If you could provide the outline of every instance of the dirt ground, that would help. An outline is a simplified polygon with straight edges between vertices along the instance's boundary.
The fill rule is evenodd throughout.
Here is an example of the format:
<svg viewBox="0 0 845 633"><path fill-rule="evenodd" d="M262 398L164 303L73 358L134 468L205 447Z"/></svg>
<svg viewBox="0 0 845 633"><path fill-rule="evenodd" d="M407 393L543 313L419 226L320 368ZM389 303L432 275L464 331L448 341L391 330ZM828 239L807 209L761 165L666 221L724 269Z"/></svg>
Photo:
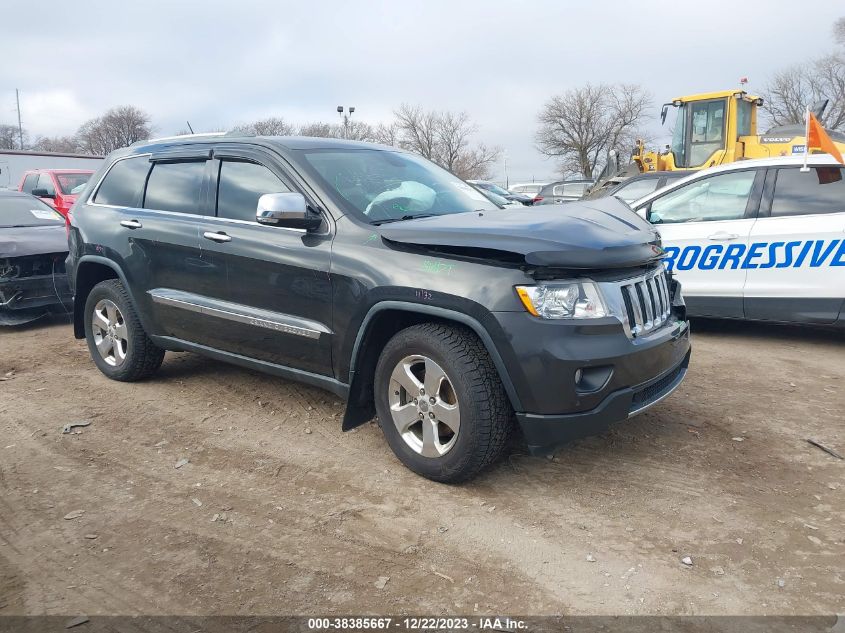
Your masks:
<svg viewBox="0 0 845 633"><path fill-rule="evenodd" d="M507 458L470 484L454 487L429 482L410 473L393 457L375 423L344 435L340 430L341 404L326 392L187 354L169 354L155 379L134 385L109 381L98 372L64 320L0 332L0 614L474 614L819 614L845 611L845 464L804 441L810 436L845 454L845 338L834 333L716 322L695 322L693 362L685 384L668 401L601 436L574 443L550 459L527 457L516 442ZM89 420L80 433L61 434L63 424Z"/></svg>

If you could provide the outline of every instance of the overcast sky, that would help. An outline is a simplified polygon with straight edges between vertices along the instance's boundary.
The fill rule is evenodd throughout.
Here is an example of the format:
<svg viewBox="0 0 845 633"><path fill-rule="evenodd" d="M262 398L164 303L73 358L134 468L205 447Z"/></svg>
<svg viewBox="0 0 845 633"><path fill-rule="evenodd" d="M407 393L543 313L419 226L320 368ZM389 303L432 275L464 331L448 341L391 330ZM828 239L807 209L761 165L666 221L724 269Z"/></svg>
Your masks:
<svg viewBox="0 0 845 633"><path fill-rule="evenodd" d="M403 102L439 109L466 110L479 126L478 139L505 149L510 181L550 178L555 172L554 163L541 157L534 144L537 111L548 97L587 82L637 82L654 95L653 134L659 134L659 105L676 95L736 87L741 76L750 77L749 92L762 86L773 71L832 50L831 23L845 12L845 3L828 1L762 0L646 3L603 0L530 2L442 0L252 2L248 0L211 1L76 2L12 2L0 9L0 123L16 123L15 88L20 88L23 123L31 137L73 133L81 123L115 105L134 104L150 114L157 134L168 135L183 129L187 118L196 130L222 128L268 116L281 116L295 123L337 119L336 105L355 105L355 117L373 123L390 118L392 109ZM503 163L495 175L503 180Z"/></svg>

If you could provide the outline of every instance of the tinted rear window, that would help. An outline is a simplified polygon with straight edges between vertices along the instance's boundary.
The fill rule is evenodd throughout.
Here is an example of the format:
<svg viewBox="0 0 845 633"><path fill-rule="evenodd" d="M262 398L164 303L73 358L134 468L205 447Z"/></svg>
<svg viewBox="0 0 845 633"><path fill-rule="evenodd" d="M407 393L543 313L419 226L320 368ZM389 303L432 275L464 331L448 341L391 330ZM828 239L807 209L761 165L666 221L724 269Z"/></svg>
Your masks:
<svg viewBox="0 0 845 633"><path fill-rule="evenodd" d="M845 212L845 183L842 169L834 166L810 168L809 172L801 172L799 168L779 169L777 177L771 211L771 216L782 216L839 213Z"/></svg>
<svg viewBox="0 0 845 633"><path fill-rule="evenodd" d="M205 161L193 161L189 162L156 163L153 168L148 180L144 201L144 208L176 212L197 214L201 213L200 197L205 166Z"/></svg>
<svg viewBox="0 0 845 633"><path fill-rule="evenodd" d="M64 219L53 209L36 198L21 196L0 196L0 228L18 226L31 226L60 225L64 224Z"/></svg>
<svg viewBox="0 0 845 633"><path fill-rule="evenodd" d="M118 206L131 207L139 207L145 181L150 165L148 157L143 156L119 161L111 168L103 181L100 185L94 198L95 203Z"/></svg>

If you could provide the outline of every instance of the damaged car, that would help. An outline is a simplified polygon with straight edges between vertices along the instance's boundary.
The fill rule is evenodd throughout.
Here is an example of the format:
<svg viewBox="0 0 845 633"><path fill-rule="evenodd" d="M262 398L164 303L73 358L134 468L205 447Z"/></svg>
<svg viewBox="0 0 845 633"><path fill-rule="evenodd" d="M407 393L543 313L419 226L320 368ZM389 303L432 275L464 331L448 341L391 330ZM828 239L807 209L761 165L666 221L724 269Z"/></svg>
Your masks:
<svg viewBox="0 0 845 633"><path fill-rule="evenodd" d="M682 384L690 357L689 330L680 286L666 270L658 231L616 198L567 205L565 214L556 206L499 208L478 190L420 156L391 147L325 138L196 135L139 142L110 156L77 201L70 223L68 268L74 293L74 333L86 340L94 363L108 378L129 382L154 375L168 350L192 352L326 389L345 400L344 431L377 418L389 446L404 465L423 476L443 483L472 478L501 455L518 425L532 454L547 455L571 439L601 431L658 403Z"/></svg>
<svg viewBox="0 0 845 633"><path fill-rule="evenodd" d="M64 218L42 201L28 194L11 191L0 191L0 325L17 325L32 321L52 312L69 312L72 300L65 270L65 261L67 254L67 234Z"/></svg>

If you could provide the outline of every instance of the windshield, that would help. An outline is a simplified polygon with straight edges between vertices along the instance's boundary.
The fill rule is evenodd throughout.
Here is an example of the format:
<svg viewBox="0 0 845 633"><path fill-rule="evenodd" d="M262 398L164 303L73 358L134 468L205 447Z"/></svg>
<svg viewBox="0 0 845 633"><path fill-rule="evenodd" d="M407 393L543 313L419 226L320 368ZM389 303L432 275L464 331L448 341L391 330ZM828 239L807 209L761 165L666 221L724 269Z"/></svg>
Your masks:
<svg viewBox="0 0 845 633"><path fill-rule="evenodd" d="M27 196L0 196L0 228L58 225L64 224L63 218L49 206L36 198Z"/></svg>
<svg viewBox="0 0 845 633"><path fill-rule="evenodd" d="M81 189L88 181L92 174L88 173L57 173L55 176L62 194L69 194L78 193Z"/></svg>
<svg viewBox="0 0 845 633"><path fill-rule="evenodd" d="M499 195L490 190L481 189L481 193L500 208L511 205L518 204L510 201L502 196Z"/></svg>
<svg viewBox="0 0 845 633"><path fill-rule="evenodd" d="M473 182L476 186L491 192L498 195L498 196L505 197L512 194L506 190L492 183L480 181Z"/></svg>
<svg viewBox="0 0 845 633"><path fill-rule="evenodd" d="M482 193L443 169L420 157L408 153L365 149L300 150L306 169L315 176L343 210L373 224L433 215L445 215L480 210L493 210L498 209Z"/></svg>

